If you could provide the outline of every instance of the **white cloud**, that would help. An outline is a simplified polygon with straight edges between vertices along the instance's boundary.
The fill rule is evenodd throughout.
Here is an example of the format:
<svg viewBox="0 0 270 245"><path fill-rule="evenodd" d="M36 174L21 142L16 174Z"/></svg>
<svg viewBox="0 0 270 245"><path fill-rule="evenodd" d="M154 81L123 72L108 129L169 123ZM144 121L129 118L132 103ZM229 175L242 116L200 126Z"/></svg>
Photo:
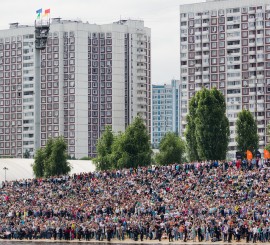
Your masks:
<svg viewBox="0 0 270 245"><path fill-rule="evenodd" d="M143 19L147 27L151 28L152 36L152 83L162 83L170 81L173 78L179 78L179 5L194 2L200 2L200 0L111 0L24 0L1 0L1 18L0 29L4 29L8 28L8 23L17 22L30 25L34 23L35 17L35 11L40 8L51 8L51 17L60 17L64 19L79 19L92 23L101 24L113 22L122 18Z"/></svg>

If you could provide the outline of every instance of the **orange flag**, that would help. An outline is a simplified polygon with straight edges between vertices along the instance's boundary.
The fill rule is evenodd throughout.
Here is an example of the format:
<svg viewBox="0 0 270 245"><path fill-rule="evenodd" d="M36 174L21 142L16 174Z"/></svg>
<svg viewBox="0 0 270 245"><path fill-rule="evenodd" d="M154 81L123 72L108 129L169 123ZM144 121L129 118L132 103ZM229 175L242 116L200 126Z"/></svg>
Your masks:
<svg viewBox="0 0 270 245"><path fill-rule="evenodd" d="M270 154L269 151L265 149L264 152L264 159L269 159L270 158Z"/></svg>
<svg viewBox="0 0 270 245"><path fill-rule="evenodd" d="M247 153L247 158L248 160L252 160L253 156L251 151L247 150L246 155Z"/></svg>

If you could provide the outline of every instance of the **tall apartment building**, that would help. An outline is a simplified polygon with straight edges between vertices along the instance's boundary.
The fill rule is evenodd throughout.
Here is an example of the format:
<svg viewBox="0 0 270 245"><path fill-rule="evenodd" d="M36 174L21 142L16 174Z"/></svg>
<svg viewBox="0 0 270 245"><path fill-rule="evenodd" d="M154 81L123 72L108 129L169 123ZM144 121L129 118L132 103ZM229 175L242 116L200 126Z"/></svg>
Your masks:
<svg viewBox="0 0 270 245"><path fill-rule="evenodd" d="M179 134L179 126L180 128L179 121L180 123L179 116L179 107L180 97L179 80L171 80L171 84L157 85L152 85L152 132L151 143L154 148L158 148L160 142L163 136L168 132L174 132Z"/></svg>
<svg viewBox="0 0 270 245"><path fill-rule="evenodd" d="M183 134L186 124L186 116L188 112L188 102L195 92L201 89L203 86L207 88L217 87L225 96L227 104L227 113L230 123L230 127L231 137L229 145L229 158L235 157L236 144L235 137L235 123L237 119L237 114L243 109L247 109L251 111L257 120L258 128L260 149L263 149L268 140L266 128L270 120L270 4L268 0L213 0L195 4L189 4L180 6L180 34L181 102L182 106L181 111L181 134Z"/></svg>
<svg viewBox="0 0 270 245"><path fill-rule="evenodd" d="M144 26L144 22L137 20L122 20L108 25L99 25L67 20L57 18L52 20L46 49L39 51L35 50L35 26L22 26L17 23L11 24L10 29L0 31L0 156L11 156L22 157L23 153L28 149L33 156L36 147L44 147L48 138L63 135L67 142L69 155L79 158L87 155L92 156L96 153L96 142L107 125L111 125L114 132L123 131L137 115L141 115L151 133L151 44L150 29ZM41 52L39 61L37 52Z"/></svg>

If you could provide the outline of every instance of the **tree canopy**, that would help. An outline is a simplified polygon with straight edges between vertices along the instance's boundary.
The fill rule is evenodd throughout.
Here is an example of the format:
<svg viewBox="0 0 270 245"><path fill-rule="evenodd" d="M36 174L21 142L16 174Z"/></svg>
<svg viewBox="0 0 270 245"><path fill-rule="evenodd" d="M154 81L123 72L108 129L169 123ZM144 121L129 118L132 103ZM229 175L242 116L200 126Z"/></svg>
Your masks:
<svg viewBox="0 0 270 245"><path fill-rule="evenodd" d="M149 134L145 125L141 117L136 117L133 123L128 126L125 132L122 136L119 142L119 147L122 154L120 159L119 159L117 164L119 168L129 167L146 166L151 163L151 156L152 152L150 142Z"/></svg>
<svg viewBox="0 0 270 245"><path fill-rule="evenodd" d="M167 132L161 140L159 147L160 153L157 154L156 158L156 162L160 165L167 165L175 163L182 163L183 157L183 155L185 151L185 144L183 140L173 132Z"/></svg>
<svg viewBox="0 0 270 245"><path fill-rule="evenodd" d="M41 148L37 150L36 154L35 155L35 160L33 166L33 170L36 177L47 177L57 175L61 175L69 173L71 169L70 165L67 161L67 145L63 137L57 137L59 138L52 139L48 139L47 143L44 149Z"/></svg>
<svg viewBox="0 0 270 245"><path fill-rule="evenodd" d="M185 136L187 144L186 143L187 154L190 161L200 160L198 153L196 135L196 126L195 122L196 116L196 111L198 103L197 100L199 98L199 94L196 96L195 96L190 100L189 105L189 113L187 116L187 123L186 127Z"/></svg>
<svg viewBox="0 0 270 245"><path fill-rule="evenodd" d="M108 170L112 168L113 166L111 161L112 147L114 140L114 136L112 131L111 126L107 126L104 132L98 141L97 146L97 156L94 160L97 169L100 170Z"/></svg>
<svg viewBox="0 0 270 245"><path fill-rule="evenodd" d="M145 125L141 117L136 117L133 122L133 123L128 126L125 132L114 135L111 129L106 129L104 133L100 138L97 145L97 156L94 161L98 169L114 169L127 168L141 166L148 166L151 162L151 156L152 152L150 143L149 134Z"/></svg>
<svg viewBox="0 0 270 245"><path fill-rule="evenodd" d="M257 130L257 125L255 120L251 112L247 110L242 110L239 114L238 112L238 117L236 123L236 136L237 150L242 153L244 153L248 150L249 150L254 154L257 149L258 149L259 145L259 138Z"/></svg>
<svg viewBox="0 0 270 245"><path fill-rule="evenodd" d="M202 159L213 160L221 160L226 159L226 155L229 142L229 122L226 116L226 106L225 99L222 93L215 88L209 90L205 88L197 92L194 99L191 100L189 104L189 113L187 119L187 128L185 133L187 144L188 153L190 160L198 160ZM198 159L194 158L198 157Z"/></svg>

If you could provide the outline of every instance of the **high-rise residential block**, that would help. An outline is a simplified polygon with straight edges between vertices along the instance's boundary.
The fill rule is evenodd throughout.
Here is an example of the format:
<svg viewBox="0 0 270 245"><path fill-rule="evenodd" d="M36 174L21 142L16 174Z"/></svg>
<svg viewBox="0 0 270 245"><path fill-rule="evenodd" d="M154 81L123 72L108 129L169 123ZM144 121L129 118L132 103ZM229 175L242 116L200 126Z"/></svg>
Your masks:
<svg viewBox="0 0 270 245"><path fill-rule="evenodd" d="M77 158L89 155L93 157L96 153L96 144L106 125L110 125L115 132L124 131L136 116L141 115L151 133L151 44L150 29L145 27L143 21L133 20L122 20L108 25L99 25L67 20L56 18L51 21L49 35L45 49L40 51L35 49L35 26L22 26L17 23L11 24L10 29L0 31L0 156L11 156L22 157L26 149L33 155L36 148L45 146L48 138L63 135L68 145L68 154Z"/></svg>
<svg viewBox="0 0 270 245"><path fill-rule="evenodd" d="M171 84L157 85L152 85L152 134L151 141L153 148L158 148L160 142L163 136L168 132L174 132L179 135L179 107L180 97L179 80L171 80Z"/></svg>
<svg viewBox="0 0 270 245"><path fill-rule="evenodd" d="M180 67L181 71L180 75L181 89L181 134L183 135L186 124L186 116L188 112L188 102L195 93L203 87L210 88L216 87L225 95L227 106L227 115L230 122L230 127L231 137L229 145L229 157L234 158L236 147L235 135L237 115L242 109L249 109L257 120L258 128L260 149L262 150L268 141L267 131L266 129L270 119L270 3L266 0L216 0L184 5L180 6Z"/></svg>

